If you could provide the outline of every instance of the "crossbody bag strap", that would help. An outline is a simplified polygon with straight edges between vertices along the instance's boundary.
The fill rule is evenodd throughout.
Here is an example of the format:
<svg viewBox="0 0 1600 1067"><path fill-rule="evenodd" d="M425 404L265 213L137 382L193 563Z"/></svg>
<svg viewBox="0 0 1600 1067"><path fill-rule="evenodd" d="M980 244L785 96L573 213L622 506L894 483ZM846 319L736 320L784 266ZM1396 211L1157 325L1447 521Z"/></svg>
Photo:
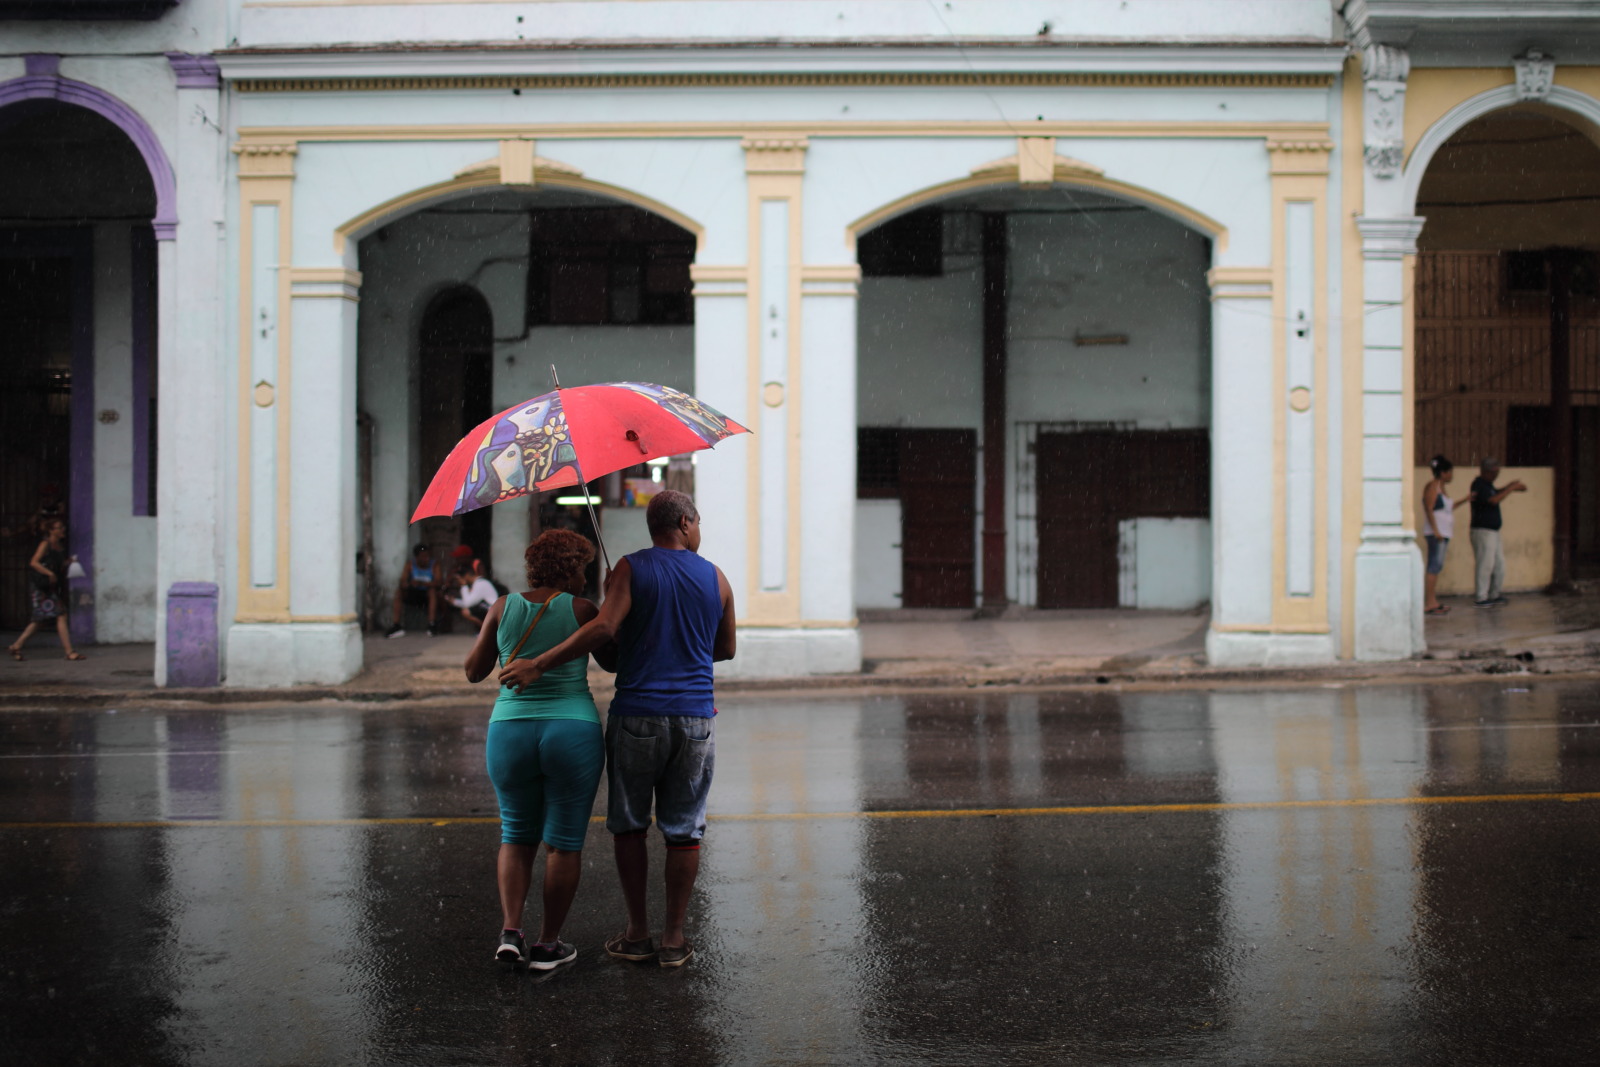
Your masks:
<svg viewBox="0 0 1600 1067"><path fill-rule="evenodd" d="M516 659L521 650L545 612L560 594L559 592L551 595L540 607L508 657L502 662L502 666Z"/></svg>

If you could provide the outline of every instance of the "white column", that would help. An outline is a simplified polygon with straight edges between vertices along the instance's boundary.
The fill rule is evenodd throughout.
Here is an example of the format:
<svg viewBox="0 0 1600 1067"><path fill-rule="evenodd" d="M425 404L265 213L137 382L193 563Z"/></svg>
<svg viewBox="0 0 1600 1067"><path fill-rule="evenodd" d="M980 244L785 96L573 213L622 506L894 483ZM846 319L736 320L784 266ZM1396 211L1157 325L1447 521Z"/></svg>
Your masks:
<svg viewBox="0 0 1600 1067"><path fill-rule="evenodd" d="M1363 280L1364 286L1362 402L1362 539L1355 558L1355 658L1362 660L1405 659L1425 649L1422 627L1423 566L1405 497L1406 471L1410 449L1405 335L1406 257L1414 254L1422 218L1357 219L1363 239Z"/></svg>
<svg viewBox="0 0 1600 1067"><path fill-rule="evenodd" d="M1211 493L1213 571L1212 592L1212 623L1207 640L1208 660L1220 665L1254 665L1264 661L1272 622L1273 572L1273 448L1272 431L1273 290L1271 269L1215 268L1208 277L1212 290L1212 448Z"/></svg>
<svg viewBox="0 0 1600 1067"><path fill-rule="evenodd" d="M801 562L800 615L806 627L806 673L856 673L861 667L861 641L855 622L854 596L857 392L857 301L860 267L853 264L841 267L807 267L802 274L801 432Z"/></svg>
<svg viewBox="0 0 1600 1067"><path fill-rule="evenodd" d="M359 502L357 497L356 350L359 273L345 268L297 268L290 273L291 320L289 554L289 601L296 683L338 683L356 675L362 666L362 650L356 599L357 553L360 546Z"/></svg>
<svg viewBox="0 0 1600 1067"><path fill-rule="evenodd" d="M1363 238L1362 505L1361 541L1355 558L1355 658L1362 660L1402 660L1423 651L1423 568L1405 497L1410 456L1407 322L1408 257L1414 255L1423 220L1413 215L1398 176L1403 156L1405 91L1410 59L1403 50L1374 44L1363 50L1364 106L1364 215L1356 221Z"/></svg>
<svg viewBox="0 0 1600 1067"><path fill-rule="evenodd" d="M693 269L695 312L694 346L695 360L694 394L741 425L751 426L747 361L748 288L743 267L705 267L697 265ZM750 602L746 481L751 451L748 441L733 437L715 449L695 453L695 500L702 517L702 554L721 568L731 585L741 618Z"/></svg>
<svg viewBox="0 0 1600 1067"><path fill-rule="evenodd" d="M225 404L235 393L227 377L223 323L223 205L226 146L222 133L221 94L212 63L209 77L192 73L179 77L173 143L179 225L157 233L157 348L158 418L153 446L157 447L156 517L157 521L155 682L159 686L167 685L167 592L179 581L223 584L223 534L232 528L225 488L229 457ZM220 642L220 632L208 635L213 653Z"/></svg>

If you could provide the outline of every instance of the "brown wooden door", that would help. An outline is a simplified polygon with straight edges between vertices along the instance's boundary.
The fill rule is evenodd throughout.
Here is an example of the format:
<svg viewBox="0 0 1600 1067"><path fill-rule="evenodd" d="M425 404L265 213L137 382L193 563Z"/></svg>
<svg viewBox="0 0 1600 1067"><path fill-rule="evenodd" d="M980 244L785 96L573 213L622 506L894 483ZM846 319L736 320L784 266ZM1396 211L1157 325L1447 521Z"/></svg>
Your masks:
<svg viewBox="0 0 1600 1067"><path fill-rule="evenodd" d="M1204 430L1113 432L1041 433L1035 447L1038 537L1037 604L1045 608L1103 608L1119 606L1118 558L1119 522L1136 517L1206 517L1209 513L1209 434Z"/></svg>
<svg viewBox="0 0 1600 1067"><path fill-rule="evenodd" d="M969 430L906 430L899 430L899 482L902 511L902 605L906 607L972 607L975 600L976 431Z"/></svg>

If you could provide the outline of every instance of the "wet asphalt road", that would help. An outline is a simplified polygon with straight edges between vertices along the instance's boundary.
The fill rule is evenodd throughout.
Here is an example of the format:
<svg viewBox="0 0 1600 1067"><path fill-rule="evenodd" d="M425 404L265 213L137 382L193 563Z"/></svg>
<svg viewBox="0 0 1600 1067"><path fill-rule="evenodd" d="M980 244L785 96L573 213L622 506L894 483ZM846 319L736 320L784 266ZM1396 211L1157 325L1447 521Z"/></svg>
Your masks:
<svg viewBox="0 0 1600 1067"><path fill-rule="evenodd" d="M0 1054L6 1064L1145 1064L1595 1064L1600 1059L1600 694L1594 685L1504 681L1434 688L744 697L722 703L712 821L690 927L701 954L681 972L609 961L600 948L623 914L602 826L592 825L580 895L564 936L579 947L578 963L543 979L495 969L494 805L481 760L487 708L406 706L5 712L0 717Z"/></svg>

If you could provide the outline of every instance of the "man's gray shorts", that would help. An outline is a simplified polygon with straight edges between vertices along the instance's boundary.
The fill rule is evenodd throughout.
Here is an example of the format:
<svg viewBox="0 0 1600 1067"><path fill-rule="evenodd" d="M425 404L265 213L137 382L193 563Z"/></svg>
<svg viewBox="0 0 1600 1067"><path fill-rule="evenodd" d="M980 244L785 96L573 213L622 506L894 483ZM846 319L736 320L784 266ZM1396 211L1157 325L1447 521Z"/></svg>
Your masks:
<svg viewBox="0 0 1600 1067"><path fill-rule="evenodd" d="M707 799L714 769L714 719L704 716L609 716L606 728L608 787L607 830L614 835L642 834L650 828L652 807L668 848L697 849L705 831Z"/></svg>

